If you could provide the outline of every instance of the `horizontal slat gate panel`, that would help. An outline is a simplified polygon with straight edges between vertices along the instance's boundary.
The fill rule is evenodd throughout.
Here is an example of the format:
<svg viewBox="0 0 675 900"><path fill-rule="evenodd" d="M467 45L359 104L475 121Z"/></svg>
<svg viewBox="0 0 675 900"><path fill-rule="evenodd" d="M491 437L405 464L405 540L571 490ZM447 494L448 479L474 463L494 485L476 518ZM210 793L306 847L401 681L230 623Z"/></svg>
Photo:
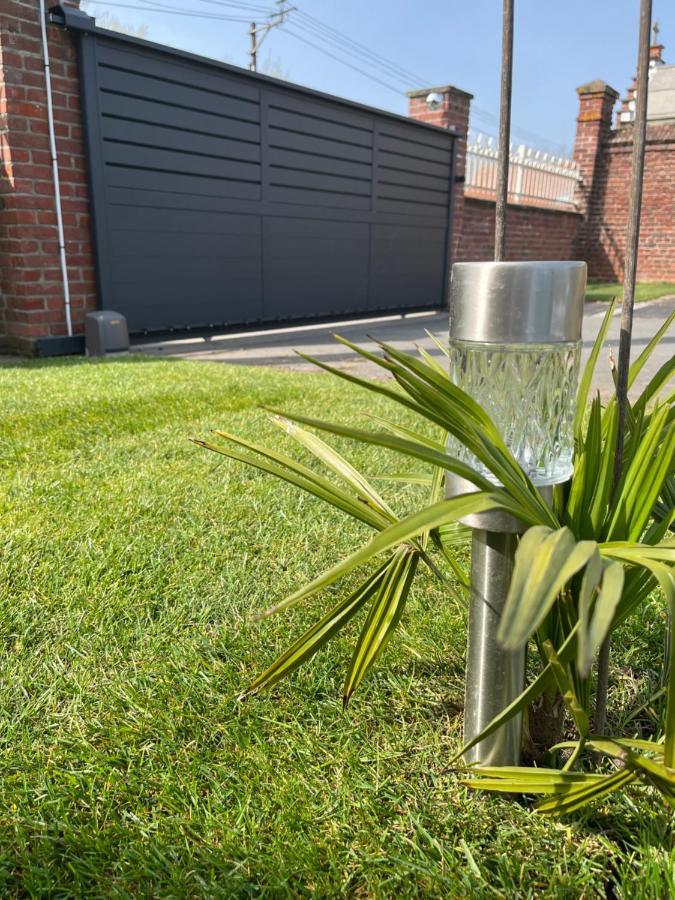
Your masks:
<svg viewBox="0 0 675 900"><path fill-rule="evenodd" d="M184 258L201 261L210 257L241 261L253 259L260 260L260 238L244 235L230 235L197 233L189 234L166 231L143 232L121 229L111 231L110 250L116 259L132 257L151 256L161 258Z"/></svg>
<svg viewBox="0 0 675 900"><path fill-rule="evenodd" d="M228 96L219 96L212 93L205 93L194 87L162 81L142 74L122 71L101 65L98 71L98 78L100 88L114 93L166 103L170 105L179 104L189 109L216 113L250 122L259 122L259 103L241 100Z"/></svg>
<svg viewBox="0 0 675 900"><path fill-rule="evenodd" d="M416 188L423 192L429 190L444 198L447 204L447 195L450 189L449 173L444 177L398 168L391 168L381 163L378 167L378 184L392 184Z"/></svg>
<svg viewBox="0 0 675 900"><path fill-rule="evenodd" d="M423 144L420 140L411 140L393 136L385 132L381 132L380 138L381 142L381 149L386 152L394 153L405 157L449 166L451 161L451 150Z"/></svg>
<svg viewBox="0 0 675 900"><path fill-rule="evenodd" d="M270 104L269 111L269 124L272 140L277 129L318 137L332 141L336 145L334 151L337 156L342 144L368 147L372 146L372 134L371 130L300 113L291 111Z"/></svg>
<svg viewBox="0 0 675 900"><path fill-rule="evenodd" d="M104 143L104 159L105 163L151 170L155 169L180 174L194 174L209 178L260 182L260 163L251 163L228 159L223 159L188 153L183 153L152 147L146 147L109 140Z"/></svg>
<svg viewBox="0 0 675 900"><path fill-rule="evenodd" d="M272 182L268 190L267 195L272 202L285 203L294 205L315 206L338 208L346 208L356 210L369 210L371 206L370 197L308 188L282 186Z"/></svg>
<svg viewBox="0 0 675 900"><path fill-rule="evenodd" d="M450 166L447 162L433 162L381 149L380 152L380 161L382 166L387 170L391 169L423 175L427 175L442 178L447 178Z"/></svg>
<svg viewBox="0 0 675 900"><path fill-rule="evenodd" d="M335 141L306 134L289 131L279 128L270 128L269 139L269 148L275 148L301 151L316 157L322 157L369 164L372 162L372 146L340 142L338 145Z"/></svg>
<svg viewBox="0 0 675 900"><path fill-rule="evenodd" d="M376 201L376 207L379 212L383 212L395 214L402 216L410 214L426 218L434 218L444 222L447 218L447 207L421 203L417 201L413 201L392 199L379 195Z"/></svg>
<svg viewBox="0 0 675 900"><path fill-rule="evenodd" d="M311 172L270 164L269 171L270 184L280 187L297 187L324 192L328 192L340 194L355 194L360 196L371 197L371 180L364 178L352 178L345 176Z"/></svg>
<svg viewBox="0 0 675 900"><path fill-rule="evenodd" d="M126 314L131 332L218 326L343 315L372 310L441 305L445 296L447 227L453 136L370 110L168 50L98 35L83 50L85 75L97 88L86 92L98 249L105 259L101 269L102 305Z"/></svg>
<svg viewBox="0 0 675 900"><path fill-rule="evenodd" d="M226 115L222 112L205 112L174 104L101 91L101 111L103 118L115 119L119 122L134 121L149 125L153 124L182 131L191 132L260 144L260 130L259 121L246 121ZM122 125L118 123L117 128L122 129Z"/></svg>
<svg viewBox="0 0 675 900"><path fill-rule="evenodd" d="M402 200L426 206L435 206L447 212L447 193L414 187L409 187L396 184L391 184L380 180L378 184L378 197L389 199Z"/></svg>
<svg viewBox="0 0 675 900"><path fill-rule="evenodd" d="M123 188L144 191L158 197L178 197L183 193L196 198L203 198L219 197L255 201L260 199L261 189L259 183L245 182L217 179L203 175L187 175L173 171L158 171L120 166L108 166L106 170L106 186L110 194L114 188Z"/></svg>
<svg viewBox="0 0 675 900"><path fill-rule="evenodd" d="M169 52L163 53L153 48L127 47L117 41L108 41L99 38L97 59L100 66L114 67L119 70L141 72L158 80L173 84L189 84L202 91L223 97L230 96L255 102L259 99L260 89L247 78L234 75L196 61L187 60Z"/></svg>
<svg viewBox="0 0 675 900"><path fill-rule="evenodd" d="M131 232L162 233L169 231L181 234L214 234L243 236L260 238L261 230L261 217L257 215L224 214L220 211L156 208L131 204L111 203L109 209L109 223L111 230L124 229Z"/></svg>
<svg viewBox="0 0 675 900"><path fill-rule="evenodd" d="M216 136L200 134L187 130L180 130L155 124L146 124L133 121L112 119L104 116L101 123L101 132L104 140L119 141L121 132L125 144L157 149L173 150L192 155L229 159L260 163L260 142L250 142Z"/></svg>
<svg viewBox="0 0 675 900"><path fill-rule="evenodd" d="M356 178L370 183L372 178L372 168L370 164L320 156L307 152L291 151L270 147L268 151L268 162L271 167L280 167L293 170L316 173L323 173L327 175Z"/></svg>

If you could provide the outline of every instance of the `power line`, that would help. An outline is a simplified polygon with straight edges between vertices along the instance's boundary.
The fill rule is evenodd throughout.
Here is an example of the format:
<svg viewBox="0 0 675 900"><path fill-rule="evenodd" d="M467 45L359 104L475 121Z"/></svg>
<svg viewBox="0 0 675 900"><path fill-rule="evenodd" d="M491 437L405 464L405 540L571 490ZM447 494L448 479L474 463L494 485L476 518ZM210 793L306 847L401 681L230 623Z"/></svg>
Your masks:
<svg viewBox="0 0 675 900"><path fill-rule="evenodd" d="M177 15L189 17L194 17L220 21L248 22L248 17L239 17L229 16L213 13L197 13L174 7L169 7L157 4L153 6L123 3L116 0L95 0L94 7L101 6L106 6L116 9L130 9L153 13L160 12L172 15ZM152 2L152 0L147 0L147 2Z"/></svg>
<svg viewBox="0 0 675 900"><path fill-rule="evenodd" d="M313 29L312 36L319 40L329 42L331 47L339 49L362 62L367 62L389 77L393 77L410 85L411 81L421 84L431 84L429 80L395 63L322 21L298 8L297 15L301 18L301 22L296 21L294 26L304 30L303 26ZM533 143L538 143L553 147L559 152L565 152L563 145L536 133L514 126L512 130L513 134ZM498 120L495 115L472 104L471 111L472 116L495 125ZM211 3L219 0L210 0Z"/></svg>
<svg viewBox="0 0 675 900"><path fill-rule="evenodd" d="M317 18L308 14L298 7L294 7L293 11L303 21L294 20L294 27L298 28L315 39L328 43L334 49L339 50L379 70L388 77L395 77L408 85L411 81L423 83L425 80L362 44L354 40L347 35L328 25ZM229 5L232 0L199 0L203 2L218 6ZM306 39L305 43L316 46ZM340 57L337 61L344 62Z"/></svg>
<svg viewBox="0 0 675 900"><path fill-rule="evenodd" d="M263 6L259 4L252 4L244 2L237 2L237 0L198 0L200 2L220 7L230 7L252 12L268 14L270 11L269 6Z"/></svg>
<svg viewBox="0 0 675 900"><path fill-rule="evenodd" d="M301 9L297 9L298 15L311 24L316 29L330 34L336 40L346 46L348 45L367 55L373 62L378 61L389 68L404 76L403 80L407 81L411 80L423 83L428 83L425 79L376 52L369 47L355 40L344 33L323 22L316 17L306 13Z"/></svg>
<svg viewBox="0 0 675 900"><path fill-rule="evenodd" d="M312 42L283 26L281 30L308 45L363 75L373 81L377 82L400 96L403 93L400 88L395 87L385 82L373 75L353 65L349 62L335 55L324 48Z"/></svg>
<svg viewBox="0 0 675 900"><path fill-rule="evenodd" d="M409 85L410 80L393 66L381 64L373 59L369 54L351 48L324 34L302 20L293 22L295 28L299 29L303 33L326 44L341 53L346 54L352 58L373 68L380 72L387 77L394 78L403 82Z"/></svg>

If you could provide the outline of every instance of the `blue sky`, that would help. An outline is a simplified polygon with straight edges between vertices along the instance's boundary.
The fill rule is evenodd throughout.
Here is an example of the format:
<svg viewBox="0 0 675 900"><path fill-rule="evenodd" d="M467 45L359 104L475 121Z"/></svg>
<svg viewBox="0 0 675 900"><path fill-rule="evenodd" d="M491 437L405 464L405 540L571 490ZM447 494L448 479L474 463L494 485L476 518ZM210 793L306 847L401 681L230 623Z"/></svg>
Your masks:
<svg viewBox="0 0 675 900"><path fill-rule="evenodd" d="M286 34L281 28L270 32L260 52L259 61L281 69L289 80L333 94L404 114L407 106L404 90L451 83L473 93L476 112L472 124L488 134L495 133L499 100L500 0L428 0L423 3L398 0L298 0L298 11L289 15ZM557 152L570 151L574 137L578 84L602 77L623 94L635 71L639 0L567 0L566 4L547 0L517 0L514 50L513 139ZM91 13L109 13L130 26L147 25L148 39L244 66L248 65L248 20L264 21L265 11L274 9L274 0L93 0L83 6ZM316 19L346 35L411 73L411 78L373 69L369 61L344 56L367 74L358 73L299 39L318 45L334 55L343 58L343 43L326 44L318 35ZM665 61L675 63L675 1L654 0L654 17L660 24ZM162 6L186 12L242 17L243 22L168 14Z"/></svg>

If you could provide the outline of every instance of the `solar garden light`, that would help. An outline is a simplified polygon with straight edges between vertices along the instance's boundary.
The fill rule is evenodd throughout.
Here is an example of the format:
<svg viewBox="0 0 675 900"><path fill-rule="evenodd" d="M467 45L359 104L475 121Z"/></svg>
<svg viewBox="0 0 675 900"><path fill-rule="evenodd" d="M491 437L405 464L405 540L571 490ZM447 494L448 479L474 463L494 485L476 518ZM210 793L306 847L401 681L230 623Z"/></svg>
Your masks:
<svg viewBox="0 0 675 900"><path fill-rule="evenodd" d="M499 429L510 450L548 503L552 502L552 486L567 481L572 473L574 412L580 357L586 264L582 262L535 262L456 263L452 269L450 309L450 378L484 408ZM467 516L462 522L472 528L471 589L467 662L464 737L468 743L524 690L525 651L504 651L495 638L510 583L518 537L528 526L509 514L496 510ZM517 765L521 758L522 718L519 714L467 752L465 762L486 765ZM453 436L447 451L468 463L495 484L497 479ZM477 490L470 482L448 472L447 495L454 496Z"/></svg>

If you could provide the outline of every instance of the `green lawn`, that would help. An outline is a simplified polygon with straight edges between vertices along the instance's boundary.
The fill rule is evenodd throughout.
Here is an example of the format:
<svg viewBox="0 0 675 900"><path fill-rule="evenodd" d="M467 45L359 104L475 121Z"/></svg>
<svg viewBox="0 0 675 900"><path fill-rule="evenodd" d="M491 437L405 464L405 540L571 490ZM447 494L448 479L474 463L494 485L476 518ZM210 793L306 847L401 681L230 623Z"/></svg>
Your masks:
<svg viewBox="0 0 675 900"><path fill-rule="evenodd" d="M586 301L603 301L607 302L617 297L620 303L624 286L616 282L588 282L586 290ZM671 295L675 295L675 283L669 282L643 282L636 285L635 298L637 302L652 300Z"/></svg>
<svg viewBox="0 0 675 900"><path fill-rule="evenodd" d="M428 579L417 588L398 634L344 715L338 698L350 641L344 639L271 693L239 705L233 697L328 602L325 596L280 618L256 624L251 616L364 540L367 532L290 488L197 448L186 439L218 426L281 444L283 438L254 408L264 402L347 420L373 400L328 378L185 361L150 361L132 357L110 363L75 359L19 363L0 368L1 555L0 578L2 676L0 686L0 896L325 897L664 897L675 888L672 822L655 797L635 792L570 821L550 822L533 813L528 802L475 795L456 785L446 763L460 743L465 631L464 613ZM658 679L662 610L657 606L615 641L614 706L625 718L651 694ZM401 463L371 449L358 448L351 458L369 474L395 469ZM398 508L410 505L412 489L395 489Z"/></svg>

